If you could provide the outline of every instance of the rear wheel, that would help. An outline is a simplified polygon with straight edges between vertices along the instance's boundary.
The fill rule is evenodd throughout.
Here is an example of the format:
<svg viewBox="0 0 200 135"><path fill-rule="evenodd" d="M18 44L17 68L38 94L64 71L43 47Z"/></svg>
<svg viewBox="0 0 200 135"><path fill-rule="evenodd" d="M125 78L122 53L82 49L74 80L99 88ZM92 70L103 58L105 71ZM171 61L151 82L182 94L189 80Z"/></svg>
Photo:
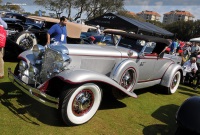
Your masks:
<svg viewBox="0 0 200 135"><path fill-rule="evenodd" d="M181 74L180 71L177 71L174 75L172 79L171 78L170 87L167 87L165 88L168 93L168 94L172 94L175 93L178 88L181 78Z"/></svg>
<svg viewBox="0 0 200 135"><path fill-rule="evenodd" d="M60 100L60 108L62 119L64 122L66 124L70 126L73 125L78 125L83 124L89 121L94 115L98 109L100 105L102 96L102 92L100 88L95 84L91 83L87 83L78 87L67 90L67 89L61 93Z"/></svg>

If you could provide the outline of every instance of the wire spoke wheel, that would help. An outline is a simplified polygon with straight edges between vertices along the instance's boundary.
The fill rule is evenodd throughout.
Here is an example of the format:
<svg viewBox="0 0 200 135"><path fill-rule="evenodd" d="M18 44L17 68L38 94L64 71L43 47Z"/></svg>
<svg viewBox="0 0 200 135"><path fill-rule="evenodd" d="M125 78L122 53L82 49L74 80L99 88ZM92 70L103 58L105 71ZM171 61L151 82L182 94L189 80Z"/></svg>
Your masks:
<svg viewBox="0 0 200 135"><path fill-rule="evenodd" d="M74 115L78 116L82 116L90 110L93 105L94 101L94 95L91 90L87 89L83 89L85 90L80 91L74 99L73 103L72 104L72 110Z"/></svg>

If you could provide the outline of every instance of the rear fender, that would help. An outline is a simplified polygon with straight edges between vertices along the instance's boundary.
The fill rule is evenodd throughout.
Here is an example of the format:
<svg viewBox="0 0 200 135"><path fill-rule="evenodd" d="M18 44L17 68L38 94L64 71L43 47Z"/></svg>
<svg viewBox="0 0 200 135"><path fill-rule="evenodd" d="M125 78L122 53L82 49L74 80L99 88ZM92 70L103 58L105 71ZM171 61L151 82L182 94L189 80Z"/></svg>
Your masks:
<svg viewBox="0 0 200 135"><path fill-rule="evenodd" d="M170 66L165 73L162 78L162 80L160 84L163 86L168 87L170 87L170 84L172 79L174 75L177 71L180 71L181 75L181 79L183 76L183 70L181 66L177 64L174 64L170 65Z"/></svg>
<svg viewBox="0 0 200 135"><path fill-rule="evenodd" d="M97 83L99 82L110 85L120 90L126 94L132 97L135 97L136 99L137 95L135 93L131 92L129 92L121 86L115 81L105 75L97 73L92 71L84 70L76 70L70 71L72 70L68 71L70 70L67 71L67 70L63 72L55 76L55 77L62 78L60 79L68 83L73 85L78 84L92 82L97 82Z"/></svg>
<svg viewBox="0 0 200 135"><path fill-rule="evenodd" d="M127 69L131 68L135 71L136 75L135 73L135 79L134 83L135 83L132 90L131 91L134 89L135 85L136 84L138 80L139 72L137 64L132 60L131 59L127 59L122 61L121 61L115 65L115 66L112 71L110 75L110 79L111 78L116 81L116 82L120 84L121 78L123 74Z"/></svg>

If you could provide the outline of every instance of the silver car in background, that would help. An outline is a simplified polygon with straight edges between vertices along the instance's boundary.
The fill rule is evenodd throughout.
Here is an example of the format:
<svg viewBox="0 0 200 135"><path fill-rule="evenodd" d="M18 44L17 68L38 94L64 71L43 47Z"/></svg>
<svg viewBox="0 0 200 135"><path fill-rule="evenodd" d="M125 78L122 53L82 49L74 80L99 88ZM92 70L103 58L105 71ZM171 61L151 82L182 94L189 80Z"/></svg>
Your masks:
<svg viewBox="0 0 200 135"><path fill-rule="evenodd" d="M102 90L105 86L110 89L116 98L122 98L126 96L130 96L136 98L137 96L134 92L134 90L157 85L163 86L162 91L165 91L170 94L175 93L179 85L183 71L179 63L176 58L171 59L164 54L165 49L169 44L168 40L160 38L115 31L106 31L105 34L112 35L112 42L106 44L102 43L98 45L94 44L65 44L55 43L50 45L46 48L40 45L36 45L30 50L25 51L19 55L19 59L21 60L16 67L14 73L9 68L9 78L17 87L30 96L40 102L48 106L60 109L62 120L68 125L79 125L87 122L94 116L100 105L102 97Z"/></svg>

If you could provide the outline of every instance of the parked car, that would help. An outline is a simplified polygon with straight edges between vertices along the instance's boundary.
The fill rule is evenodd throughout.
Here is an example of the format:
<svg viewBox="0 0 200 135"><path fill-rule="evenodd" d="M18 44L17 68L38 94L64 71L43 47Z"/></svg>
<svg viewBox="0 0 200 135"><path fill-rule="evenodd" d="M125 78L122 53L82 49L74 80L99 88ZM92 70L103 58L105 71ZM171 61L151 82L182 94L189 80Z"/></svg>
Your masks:
<svg viewBox="0 0 200 135"><path fill-rule="evenodd" d="M109 33L106 32L108 31L112 31L121 32L125 32L125 31L117 29L105 29L101 35L95 34L93 33L92 35L90 32L90 35L87 33L89 36L88 36L84 38L82 36L82 40L83 38L86 44L87 43L91 43L91 36L93 40L92 43L102 45L114 45L118 42L119 36L117 35L114 36L109 34Z"/></svg>
<svg viewBox="0 0 200 135"><path fill-rule="evenodd" d="M107 31L106 33L114 36L116 35L120 35L119 41L114 45L108 45L100 46L96 44L66 44L56 43L49 45L46 49L40 45L36 45L30 50L25 51L19 55L20 62L17 65L13 73L11 69L8 70L8 76L12 83L24 92L36 100L48 106L59 109L64 123L68 125L79 125L88 122L94 115L98 109L103 96L102 89L107 88L112 91L113 95L117 98L122 98L129 96L136 98L137 96L134 91L138 89L156 85L160 85L164 88L159 90L171 94L175 93L179 85L183 70L176 60L165 56L164 51L165 47L169 45L168 41L164 39L155 37L112 31Z"/></svg>
<svg viewBox="0 0 200 135"><path fill-rule="evenodd" d="M7 13L2 19L6 22L8 26L7 31L7 38L6 45L4 49L4 59L14 60L22 51L29 49L33 47L33 45L39 44L44 45L46 44L46 32L49 27L56 23L57 22L48 22L44 20L39 23L37 23L35 22L35 18L33 18L19 14L15 13ZM45 24L45 28L44 26Z"/></svg>
<svg viewBox="0 0 200 135"><path fill-rule="evenodd" d="M113 44L113 40L111 35L92 35L94 36L89 36L89 37L82 39L86 42L85 43L91 44L92 43L97 44L101 43L100 44L104 43L105 44Z"/></svg>
<svg viewBox="0 0 200 135"><path fill-rule="evenodd" d="M51 26L57 23L61 20L48 17L32 16L25 16L20 14L10 13L4 16L8 18L3 18L3 20L7 22L8 26L7 32L8 34L7 41L8 39L5 50L5 57L6 57L10 58L11 54L14 57L18 57L14 54L20 55L19 54L20 51L15 51L15 49L11 49L14 48L18 48L17 50L27 50L33 47L33 45L39 44L45 46L47 41L46 36L47 30L51 28ZM67 26L67 31L68 35L67 39L68 43L80 43L81 40L80 37L81 32L87 32L89 28L90 29L97 29L93 27L86 25L76 24L68 21Z"/></svg>
<svg viewBox="0 0 200 135"><path fill-rule="evenodd" d="M24 16L20 14L12 13L8 13L10 14L6 14L3 19L8 25L8 30L7 28L8 33L8 37L6 37L12 41L13 41L12 45L16 45L21 47L24 51L33 47L33 45L38 44L45 45L46 43L46 33L47 31L50 27L60 21L57 18L55 22L53 18L52 20L54 21L47 21L43 19L39 19L33 16Z"/></svg>

